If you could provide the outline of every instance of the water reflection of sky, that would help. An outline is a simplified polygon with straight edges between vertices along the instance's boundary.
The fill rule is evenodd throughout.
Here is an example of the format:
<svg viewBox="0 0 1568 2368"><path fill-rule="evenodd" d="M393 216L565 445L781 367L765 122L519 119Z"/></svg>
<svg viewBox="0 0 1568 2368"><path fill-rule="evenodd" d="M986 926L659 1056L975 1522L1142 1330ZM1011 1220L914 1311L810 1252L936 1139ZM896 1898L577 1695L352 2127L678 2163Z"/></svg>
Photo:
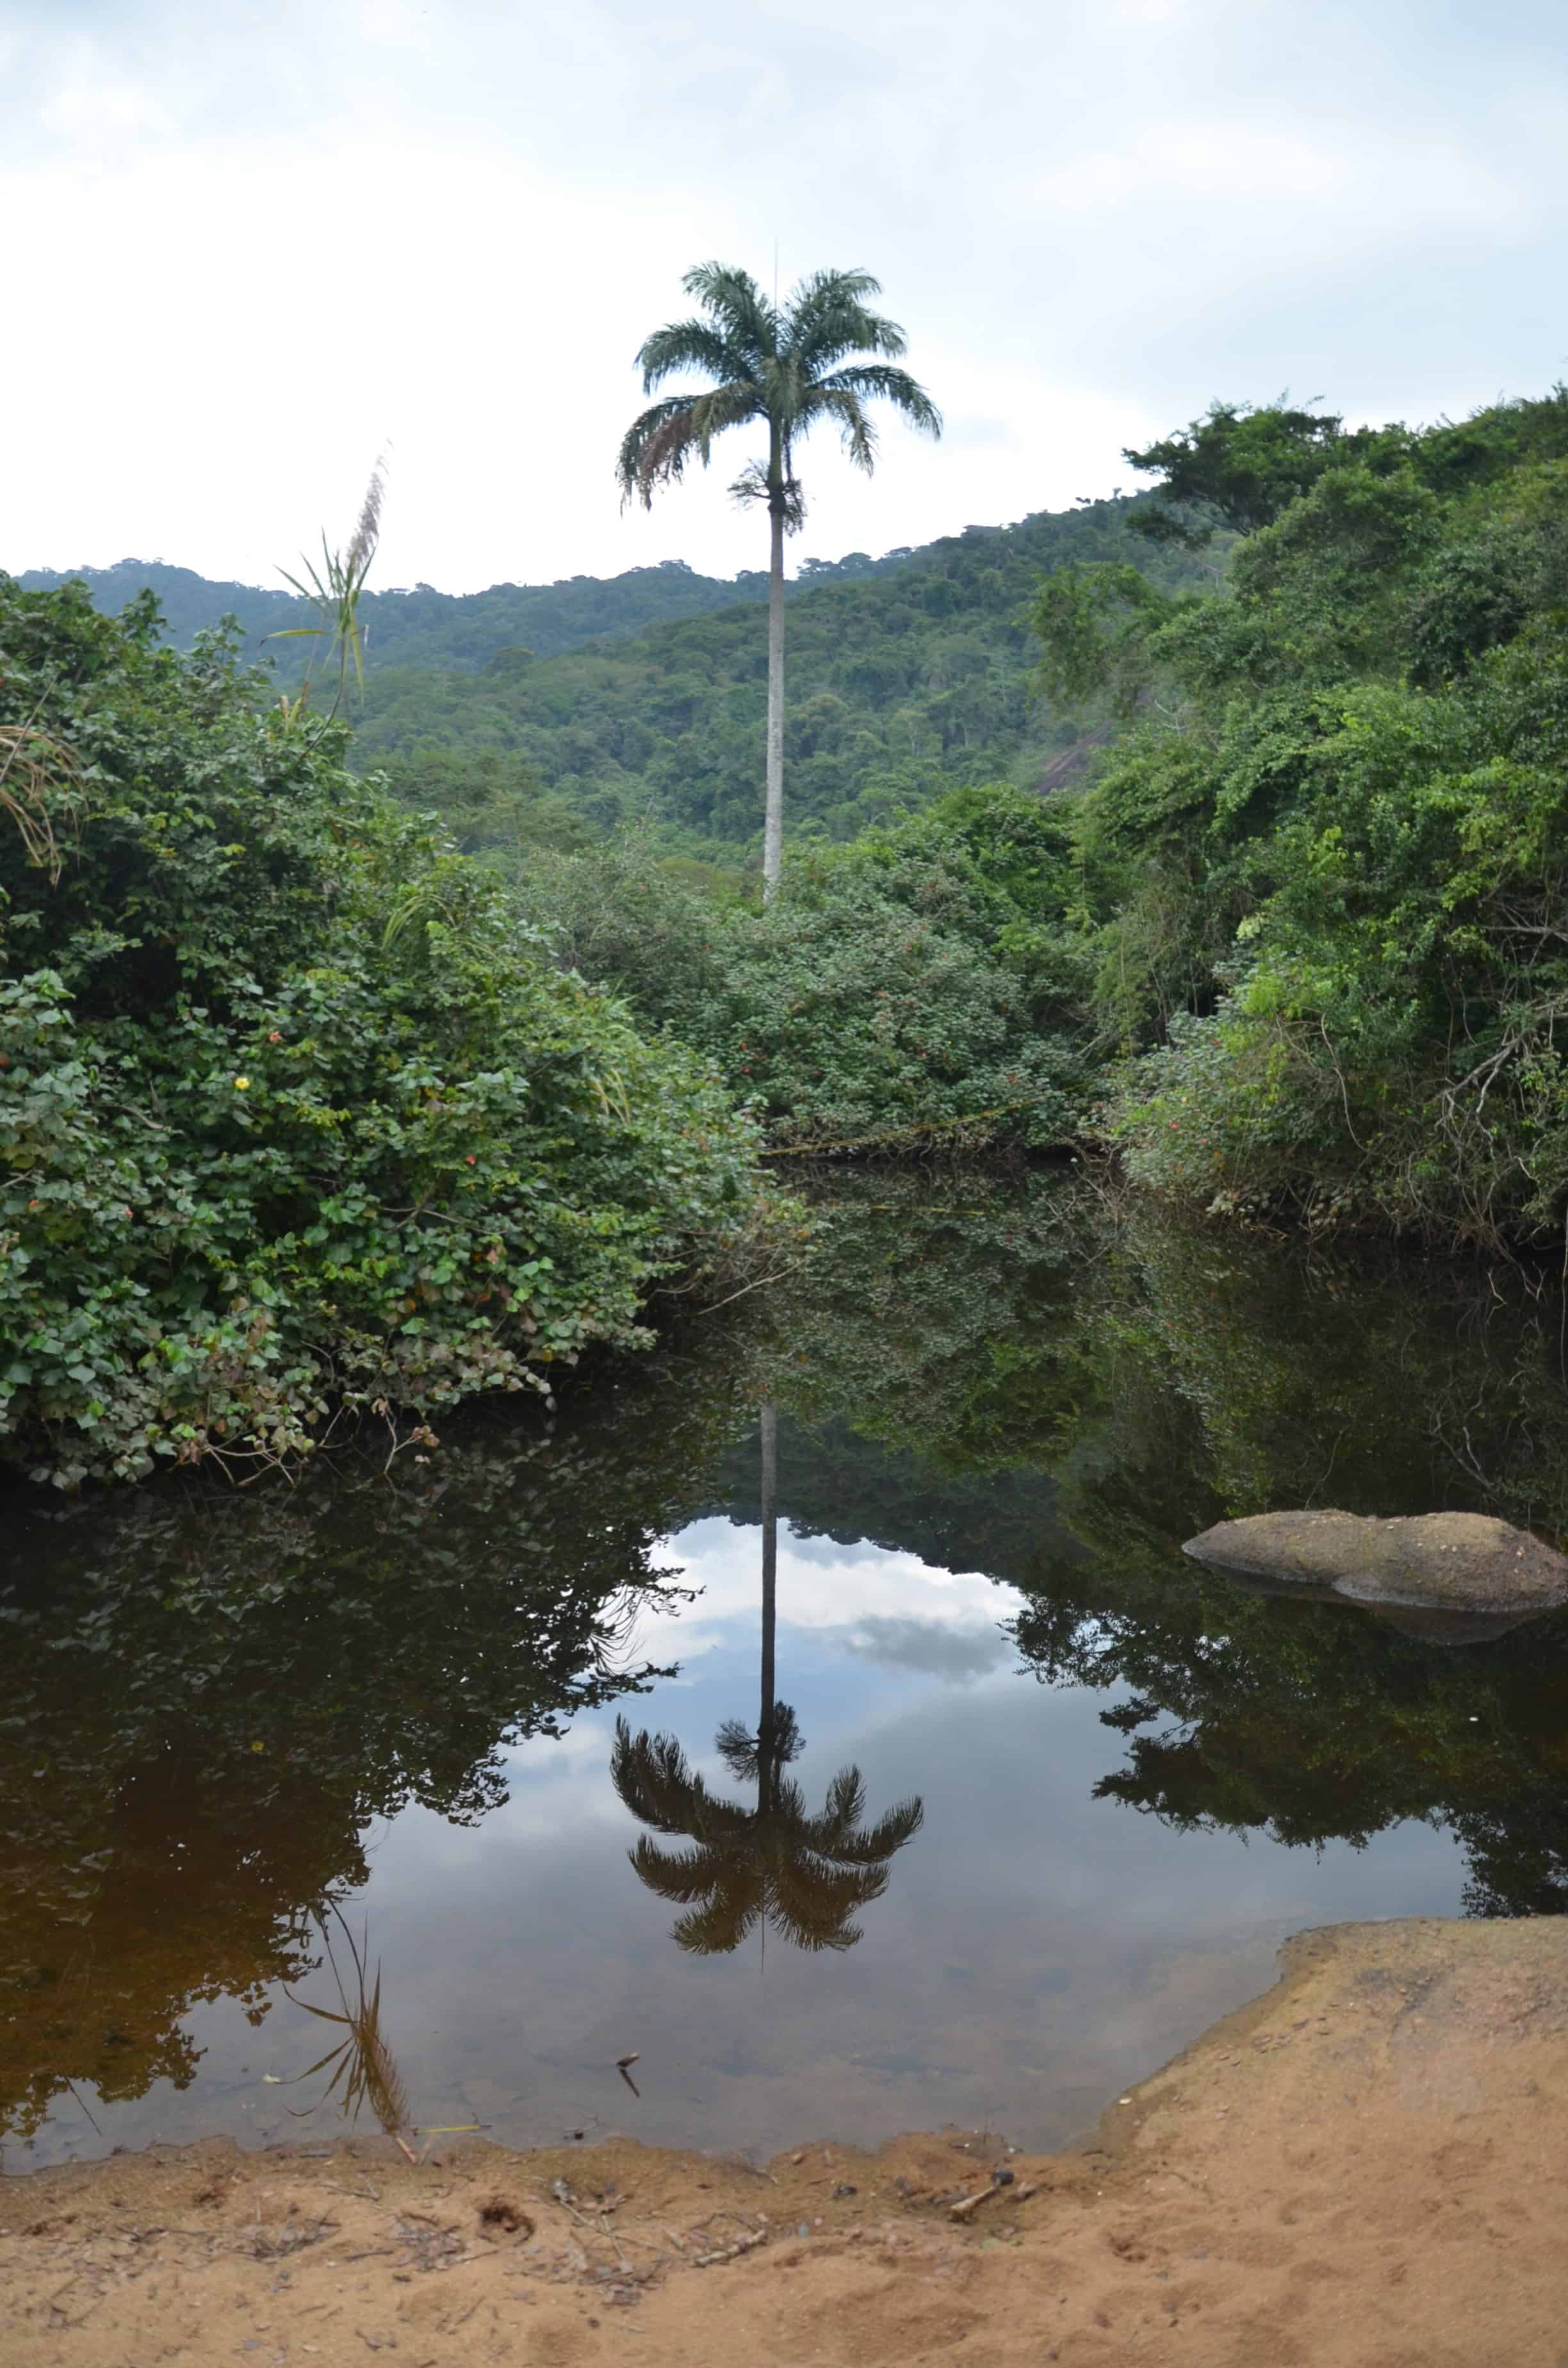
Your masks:
<svg viewBox="0 0 1568 2368"><path fill-rule="evenodd" d="M510 1803L471 1829L413 1809L372 1837L370 1882L349 1911L381 1963L385 2026L421 2124L483 2123L514 2144L621 2127L655 2141L767 2150L821 2133L873 2141L901 2127L991 2123L1021 2142L1061 2142L1090 2124L1107 2100L1269 1980L1277 1944L1291 1930L1346 1918L1457 1912L1464 1872L1453 1841L1418 1824L1317 1854L1213 1832L1181 1833L1091 1792L1124 1752L1098 1714L1116 1696L1042 1688L1021 1671L1002 1627L1019 1600L983 1576L935 1570L910 1554L817 1537L779 1539L778 1693L797 1709L807 1744L796 1770L813 1806L846 1760L864 1770L871 1816L911 1792L925 1797L925 1827L893 1861L889 1893L864 1913L865 1939L847 1954L804 1957L778 1938L708 1961L684 1956L667 1938L672 1908L642 1889L625 1855L638 1830L608 1782L613 1711L581 1717L559 1741L535 1739L509 1755ZM324 2081L289 2086L331 2036L283 1994L257 2028L231 1999L197 2007L187 2023L203 2055L192 2088L97 2110L97 2138L68 2100L28 2159L211 2133L295 2137L331 2127L331 2111L309 2110ZM697 1600L642 1622L635 1651L679 1670L626 1707L634 1723L671 1729L713 1783L730 1783L712 1747L722 1719L756 1720L759 1531L710 1519L685 1531L662 1554ZM617 2077L615 2058L635 2051L640 2100ZM306 1994L334 2003L324 1974Z"/></svg>

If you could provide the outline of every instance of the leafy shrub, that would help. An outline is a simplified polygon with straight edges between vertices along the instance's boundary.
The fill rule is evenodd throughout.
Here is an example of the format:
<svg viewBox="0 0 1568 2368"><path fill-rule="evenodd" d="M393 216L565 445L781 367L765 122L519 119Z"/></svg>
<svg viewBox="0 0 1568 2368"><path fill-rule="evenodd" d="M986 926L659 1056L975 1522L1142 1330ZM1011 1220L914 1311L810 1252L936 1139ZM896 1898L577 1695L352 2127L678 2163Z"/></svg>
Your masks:
<svg viewBox="0 0 1568 2368"><path fill-rule="evenodd" d="M341 733L281 711L262 714L221 636L184 658L158 649L151 600L107 620L80 587L28 595L0 577L0 728L14 754L0 837L0 1450L39 1476L141 1475L158 1460L290 1458L306 1452L337 1403L423 1417L480 1390L549 1389L548 1368L594 1341L639 1342L639 1300L651 1277L737 1230L754 1208L754 1135L704 1062L670 1042L648 1043L616 1001L554 969L488 876L344 768Z"/></svg>
<svg viewBox="0 0 1568 2368"><path fill-rule="evenodd" d="M1096 1005L1101 1034L1132 1055L1115 1080L1108 1123L1135 1176L1166 1191L1222 1207L1254 1201L1382 1219L1477 1243L1559 1235L1568 1203L1568 1080L1560 1049L1568 1017L1568 404L1560 392L1537 405L1501 405L1456 429L1359 431L1234 552L1228 586L1203 598L1089 600L1079 579L1036 605L1057 669L1114 708L1135 685L1137 718L1079 805L1078 836L1087 898L1100 915Z"/></svg>
<svg viewBox="0 0 1568 2368"><path fill-rule="evenodd" d="M621 990L641 1014L710 1053L740 1096L752 1098L777 1144L903 1144L933 1136L962 1144L1059 1143L1074 1129L1089 1086L1082 1014L1091 970L1068 916L1078 889L1067 830L1036 798L1006 789L952 792L923 817L866 836L846 849L812 849L789 866L783 893L764 911L688 894L655 868L639 837L536 872L532 893L535 917L554 931L561 960Z"/></svg>

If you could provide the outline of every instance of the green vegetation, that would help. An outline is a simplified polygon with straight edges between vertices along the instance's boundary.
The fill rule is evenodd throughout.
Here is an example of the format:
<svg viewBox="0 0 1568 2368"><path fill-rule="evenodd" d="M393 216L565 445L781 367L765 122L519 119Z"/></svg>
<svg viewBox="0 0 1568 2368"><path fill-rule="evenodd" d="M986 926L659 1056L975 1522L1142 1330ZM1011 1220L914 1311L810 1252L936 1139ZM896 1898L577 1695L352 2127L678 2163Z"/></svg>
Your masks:
<svg viewBox="0 0 1568 2368"><path fill-rule="evenodd" d="M284 627L267 638L275 642L300 640L326 646L308 650L298 700L301 712L310 703L318 662L326 669L337 659L337 682L330 716L341 714L348 695L350 666L360 704L364 695L364 631L358 612L380 540L380 518L385 486L384 461L377 460L350 541L345 549L333 550L323 534L321 569L307 555L301 558L307 580L302 582L284 570L285 579L308 604L318 622Z"/></svg>
<svg viewBox="0 0 1568 2368"><path fill-rule="evenodd" d="M1250 524L1219 592L1171 597L1125 570L1077 570L1047 585L1037 606L1052 691L1121 714L1128 729L1079 807L1074 827L1097 927L1099 1037L1137 1055L1113 1092L1109 1128L1134 1178L1200 1205L1276 1204L1326 1221L1366 1215L1471 1242L1560 1235L1568 1190L1568 1089L1559 1042L1568 1000L1563 850L1568 842L1568 392L1415 434L1398 427L1347 435L1308 414L1217 412L1148 456L1168 469L1175 520L1190 535L1216 519Z"/></svg>
<svg viewBox="0 0 1568 2368"><path fill-rule="evenodd" d="M640 1343L643 1294L671 1265L716 1253L755 1209L754 1134L703 1062L671 1042L646 1042L616 1001L552 968L491 879L344 767L345 732L296 711L263 710L221 640L185 658L158 649L152 601L105 620L80 587L30 595L0 578L0 1444L8 1459L59 1483L210 1456L237 1470L304 1454L341 1405L424 1419L476 1391L550 1388L550 1368L594 1342Z"/></svg>
<svg viewBox="0 0 1568 2368"><path fill-rule="evenodd" d="M678 482L693 454L707 467L715 438L733 427L757 425L767 429L767 458L749 462L731 490L735 500L766 504L769 523L767 700L763 892L765 903L777 894L781 874L784 746L784 539L805 523L804 493L795 472L796 449L818 425L833 425L852 464L869 475L874 469L877 436L869 405L886 403L919 430L939 436L940 415L918 382L893 363L907 350L902 328L869 308L881 284L865 270L823 270L800 284L781 308L743 270L710 263L687 273L682 286L701 304L703 316L667 325L646 339L637 357L645 395L675 376L699 371L713 382L703 391L664 397L633 421L621 444L618 472L625 497L651 506L656 487Z"/></svg>
<svg viewBox="0 0 1568 2368"><path fill-rule="evenodd" d="M952 792L913 821L804 858L789 871L787 893L759 913L661 875L633 839L580 856L535 860L522 899L571 969L613 984L642 1018L709 1053L741 1098L753 1100L778 1144L878 1143L900 1149L936 1132L958 1148L1001 1142L1061 1144L1079 1124L1094 1076L1085 1059L1082 1017L1090 978L1067 919L1077 891L1072 841L1053 811L1034 796L998 791Z"/></svg>
<svg viewBox="0 0 1568 2368"><path fill-rule="evenodd" d="M592 641L614 641L637 634L652 624L759 598L766 593L766 577L712 578L673 561L603 579L582 575L539 586L502 584L471 595L445 594L427 585L363 594L362 626L373 664L461 672L482 671L499 655L549 656ZM262 639L312 620L310 598L282 589L204 578L191 569L127 558L108 567L27 571L17 578L24 590L56 590L71 580L85 581L97 608L115 615L147 590L154 594L173 645L188 652L198 637L232 615L240 628L240 651L248 659L259 655ZM291 683L304 661L278 650L279 677ZM845 563L850 573L869 573L885 564L860 557L859 564Z"/></svg>
<svg viewBox="0 0 1568 2368"><path fill-rule="evenodd" d="M1139 504L1108 501L943 539L874 572L803 570L785 597L791 689L784 738L792 851L815 838L838 843L976 780L1051 787L1073 768L1080 731L1037 695L1039 645L1027 616L1041 574L1071 562L1136 564L1169 589L1213 577L1212 562L1155 550L1130 530ZM767 688L767 609L759 600L650 629L631 641L546 657L501 656L481 676L392 666L371 634L366 713L357 731L356 762L385 768L397 794L428 797L449 762L461 780L481 755L523 796L553 798L598 836L634 822L653 831L654 850L755 874L759 870ZM502 832L483 842L502 866L526 865L531 833L517 850Z"/></svg>
<svg viewBox="0 0 1568 2368"><path fill-rule="evenodd" d="M386 746L400 795L447 795L464 843L525 877L528 909L585 975L614 979L650 1018L710 1052L785 1141L887 1140L1017 1104L964 1140L1057 1141L1082 1129L1112 1063L1108 1125L1139 1178L1221 1208L1283 1202L1323 1221L1370 1215L1479 1240L1556 1227L1565 1159L1551 1034L1565 1005L1558 964L1554 681L1561 679L1559 475L1568 413L1559 397L1426 432L1346 430L1331 416L1226 406L1131 460L1165 476L1154 499L933 547L892 579L797 593L790 613L794 656L835 684L795 709L790 812L804 811L784 907L761 924L710 890L743 883L734 868L669 860L749 853L765 696L761 620L740 610L490 686L382 686L361 746ZM1093 780L1040 810L1011 786L1050 787L1047 732L1082 774L1082 732L1114 745ZM1032 600L1051 711L1081 723L1031 722L1018 593L1044 560L1058 562ZM937 693L911 702L907 671L881 680L911 739L901 759L872 682L900 628ZM460 719L459 759L432 739L398 748L402 701L437 730ZM976 854L1022 837L1041 858L1024 880ZM633 815L644 838L596 851L589 831ZM1221 530L1226 575L1192 559ZM984 674L962 674L965 648L987 652Z"/></svg>
<svg viewBox="0 0 1568 2368"><path fill-rule="evenodd" d="M792 655L804 687L790 718L793 861L778 907L759 920L735 898L754 853L767 657L760 613L740 609L495 678L381 680L359 739L407 799L436 789L449 760L450 810L468 844L514 877L564 961L620 986L647 1018L708 1052L784 1142L899 1141L937 1127L970 1143L1106 1134L1136 1180L1216 1211L1275 1208L1323 1224L1371 1220L1471 1243L1556 1235L1568 1195L1568 1099L1557 1044L1568 1002L1561 856L1568 696L1568 396L1557 394L1429 429L1346 429L1331 414L1226 405L1129 459L1163 480L1153 496L932 547L891 576L798 591L790 606ZM604 851L590 837L620 821L642 834Z"/></svg>
<svg viewBox="0 0 1568 2368"><path fill-rule="evenodd" d="M383 770L399 800L439 815L461 843L506 871L527 871L534 847L597 838L632 823L651 829L655 855L741 876L759 870L767 702L767 575L706 579L672 564L601 583L587 577L548 587L497 586L476 596L364 591L358 605L366 656L365 711L356 711L355 767ZM791 844L836 843L975 780L1052 788L1083 766L1078 728L1037 695L1039 646L1027 615L1041 574L1073 562L1134 564L1167 589L1213 579L1213 562L1156 549L1134 532L1143 499L1100 502L999 528L974 527L921 548L824 563L807 558L785 592L792 700L784 729ZM233 612L254 636L315 621L312 609L290 596L202 581L184 571L130 562L83 575L97 605L113 611L144 586L156 593L176 645ZM273 640L265 652L284 688L297 687L300 645ZM66 580L40 573L20 580L50 588Z"/></svg>

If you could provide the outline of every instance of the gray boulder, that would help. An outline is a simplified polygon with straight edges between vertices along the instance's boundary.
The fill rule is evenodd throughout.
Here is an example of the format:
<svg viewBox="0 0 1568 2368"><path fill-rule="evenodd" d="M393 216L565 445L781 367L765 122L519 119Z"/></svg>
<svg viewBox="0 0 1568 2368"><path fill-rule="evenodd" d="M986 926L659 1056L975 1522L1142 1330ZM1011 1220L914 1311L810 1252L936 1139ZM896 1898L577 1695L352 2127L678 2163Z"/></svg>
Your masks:
<svg viewBox="0 0 1568 2368"><path fill-rule="evenodd" d="M1393 1607L1425 1614L1487 1616L1509 1624L1568 1603L1568 1559L1532 1534L1490 1516L1458 1511L1387 1519L1328 1510L1277 1512L1221 1522L1185 1543L1190 1557L1246 1583L1265 1582L1268 1591L1332 1596L1379 1610ZM1489 1631L1470 1628L1471 1642ZM1433 1622L1434 1638L1445 1623Z"/></svg>

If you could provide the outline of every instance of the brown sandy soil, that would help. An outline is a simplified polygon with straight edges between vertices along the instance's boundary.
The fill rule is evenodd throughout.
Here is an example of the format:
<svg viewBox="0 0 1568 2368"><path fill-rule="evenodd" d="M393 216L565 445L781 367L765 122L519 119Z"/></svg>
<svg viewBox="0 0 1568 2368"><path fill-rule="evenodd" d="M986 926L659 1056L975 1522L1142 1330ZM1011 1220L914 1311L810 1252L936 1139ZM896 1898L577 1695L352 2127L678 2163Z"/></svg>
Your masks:
<svg viewBox="0 0 1568 2368"><path fill-rule="evenodd" d="M263 2368L360 2368L383 2351L392 2368L510 2362L521 2368L743 2368L774 2362L843 2368L1108 2368L1152 2362L1219 2368L1568 2368L1568 2252L1562 2238L1568 2167L1568 1918L1500 1924L1418 1921L1333 1928L1290 1943L1280 1983L1107 2112L1096 2140L1078 2154L1031 2157L953 2134L900 2138L873 2157L818 2142L756 2171L738 2162L655 2151L627 2141L518 2155L481 2144L410 2168L388 2140L245 2155L222 2143L118 2158L0 2182L0 2358L7 2368L134 2368L240 2361ZM966 2221L953 2219L953 2200L991 2188L993 2166L1013 2173Z"/></svg>

